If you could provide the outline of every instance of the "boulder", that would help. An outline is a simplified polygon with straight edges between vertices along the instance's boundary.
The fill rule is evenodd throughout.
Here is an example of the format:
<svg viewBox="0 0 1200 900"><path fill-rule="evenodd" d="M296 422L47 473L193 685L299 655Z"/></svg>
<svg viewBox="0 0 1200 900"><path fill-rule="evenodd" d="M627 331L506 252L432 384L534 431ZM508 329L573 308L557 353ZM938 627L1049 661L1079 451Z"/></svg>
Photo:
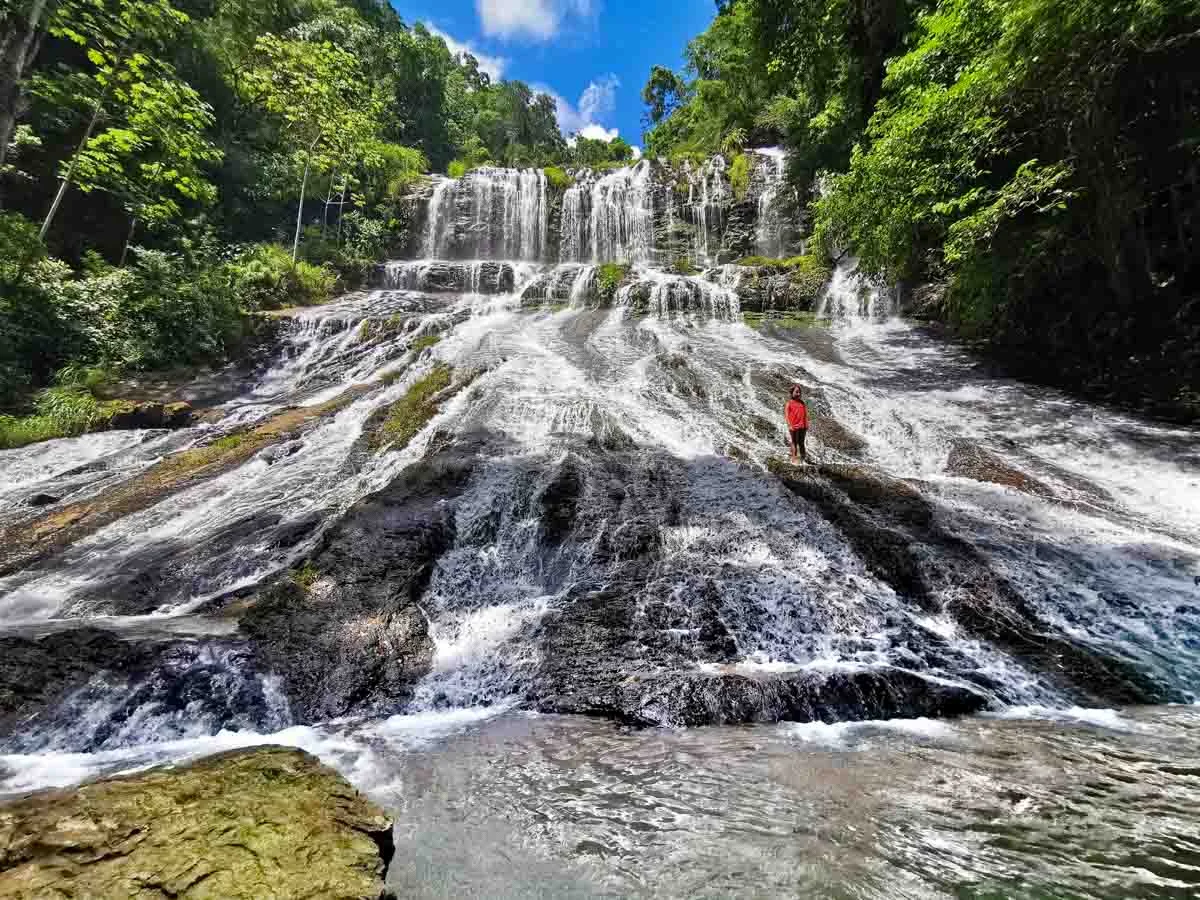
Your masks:
<svg viewBox="0 0 1200 900"><path fill-rule="evenodd" d="M1053 497L1054 493L1048 486L1007 463L999 457L971 441L964 439L955 439L952 443L946 467L948 473L978 481L992 483L1013 488L1024 493L1045 497Z"/></svg>
<svg viewBox="0 0 1200 900"><path fill-rule="evenodd" d="M183 402L164 404L156 402L119 401L117 409L110 415L102 429L123 430L173 428L188 427L194 420L194 414L190 404Z"/></svg>
<svg viewBox="0 0 1200 900"><path fill-rule="evenodd" d="M394 850L390 820L380 808L363 797L332 770L305 752L269 746L217 755L183 767L155 769L131 776L102 780L66 790L37 793L0 808L0 899L21 900L49 897L214 900L286 898L321 898L331 900L376 900L384 894L384 876Z"/></svg>
<svg viewBox="0 0 1200 900"><path fill-rule="evenodd" d="M253 643L259 669L280 675L294 717L301 722L321 721L349 714L384 714L399 710L411 697L414 684L429 671L434 651L427 620L417 602L429 582L436 561L454 539L453 499L463 490L478 458L471 445L460 446L416 463L383 490L356 503L324 537L322 546L302 571L271 586L249 601L240 623L241 632Z"/></svg>
<svg viewBox="0 0 1200 900"><path fill-rule="evenodd" d="M28 507L39 508L55 504L59 502L61 498L57 496L45 493L36 493L27 500Z"/></svg>

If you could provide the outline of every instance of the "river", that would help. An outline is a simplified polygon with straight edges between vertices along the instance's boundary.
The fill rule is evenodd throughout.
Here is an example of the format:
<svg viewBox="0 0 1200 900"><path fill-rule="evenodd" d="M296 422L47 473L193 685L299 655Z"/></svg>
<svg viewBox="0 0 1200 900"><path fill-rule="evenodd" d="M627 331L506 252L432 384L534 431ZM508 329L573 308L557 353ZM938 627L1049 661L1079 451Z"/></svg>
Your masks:
<svg viewBox="0 0 1200 900"><path fill-rule="evenodd" d="M651 180L644 168L582 183L575 260L513 262L510 285L489 293L485 264L462 263L465 291L426 291L430 261L392 266L393 285L295 314L277 359L203 425L177 432L114 432L0 452L0 524L19 529L40 515L24 498L43 492L63 503L89 502L175 453L291 409L315 409L343 397L333 412L233 468L111 522L0 579L2 634L30 638L92 625L134 641L183 641L152 674L101 673L0 741L0 793L10 794L240 746L281 742L312 750L396 814L398 851L389 879L402 896L832 896L1193 896L1200 888L1200 754L1200 461L1200 435L994 375L970 355L896 316L886 297L845 265L836 272L815 321L794 327L743 320L736 283L655 269ZM418 601L434 650L403 709L304 721L285 681L253 664L222 604L321 551L322 531L450 443L472 441L471 479L453 498L455 540L437 557ZM604 651L614 678L645 669L741 683L865 672L900 673L975 697L973 717L872 720L866 708L817 721L686 727L669 707L655 729L533 711L561 673L547 623L606 589L630 597L635 662ZM880 571L825 508L797 499L766 467L784 454L779 412L791 381L802 381L825 425L810 438L816 477L868 470L914 491L954 551L1015 590L1044 630L1135 670L1175 705L1120 708L1080 707L1078 685L952 612L971 582L943 577L919 605ZM507 174L471 194L470 216L506 216L500 245L472 236L471 253L546 255L544 179ZM481 373L399 451L364 454L360 439L371 420L438 364ZM649 304L597 306L585 300L601 248L632 247ZM566 473L583 486L565 538L549 543L535 502ZM426 246L448 257L454 190L441 183ZM962 452L1002 461L1007 484L950 464ZM567 286L561 303L529 303L524 290L545 275ZM687 616L716 603L719 640ZM651 551L641 531L613 550L628 521L653 534ZM719 220L707 187L693 214Z"/></svg>

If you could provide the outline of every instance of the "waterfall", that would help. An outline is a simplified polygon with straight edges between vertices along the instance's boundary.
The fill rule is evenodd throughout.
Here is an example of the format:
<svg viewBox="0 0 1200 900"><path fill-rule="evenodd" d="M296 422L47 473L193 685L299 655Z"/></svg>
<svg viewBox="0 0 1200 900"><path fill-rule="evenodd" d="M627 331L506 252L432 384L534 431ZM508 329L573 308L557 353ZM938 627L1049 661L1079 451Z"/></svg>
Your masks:
<svg viewBox="0 0 1200 900"><path fill-rule="evenodd" d="M569 296L571 306L583 306L586 299L587 292L596 275L596 267L589 265L581 265L572 281Z"/></svg>
<svg viewBox="0 0 1200 900"><path fill-rule="evenodd" d="M441 179L436 184L429 203L425 239L423 243L423 255L428 258L435 258L445 255L446 223L453 214L453 206L457 181L449 179Z"/></svg>
<svg viewBox="0 0 1200 900"><path fill-rule="evenodd" d="M473 171L460 178L438 181L431 198L423 246L425 257L441 259L504 259L538 261L547 253L549 208L547 197L547 183L544 171L533 169L520 170L485 167Z"/></svg>
<svg viewBox="0 0 1200 900"><path fill-rule="evenodd" d="M577 183L567 189L563 197L561 219L560 260L564 262L577 261L584 259L588 224L585 209L585 187Z"/></svg>
<svg viewBox="0 0 1200 900"><path fill-rule="evenodd" d="M774 258L784 256L784 234L785 226L783 212L780 208L780 191L783 186L786 163L786 152L780 148L763 148L752 151L763 158L759 170L764 181L764 186L758 197L757 208L756 247L759 255Z"/></svg>
<svg viewBox="0 0 1200 900"><path fill-rule="evenodd" d="M653 221L652 172L650 162L644 160L633 167L620 169L602 177L592 186L588 230L591 246L591 261L598 263L616 261L635 263L649 263L653 258Z"/></svg>
<svg viewBox="0 0 1200 900"><path fill-rule="evenodd" d="M723 224L722 215L722 204L731 198L731 191L724 177L725 160L718 156L706 161L694 174L689 168L689 186L688 205L696 230L693 245L693 257L695 262L706 266L714 261L710 246L710 235L713 229L720 229Z"/></svg>
<svg viewBox="0 0 1200 900"><path fill-rule="evenodd" d="M877 321L895 316L897 312L895 298L881 286L859 272L857 259L845 258L838 265L828 286L819 303L817 311L819 317L852 323Z"/></svg>

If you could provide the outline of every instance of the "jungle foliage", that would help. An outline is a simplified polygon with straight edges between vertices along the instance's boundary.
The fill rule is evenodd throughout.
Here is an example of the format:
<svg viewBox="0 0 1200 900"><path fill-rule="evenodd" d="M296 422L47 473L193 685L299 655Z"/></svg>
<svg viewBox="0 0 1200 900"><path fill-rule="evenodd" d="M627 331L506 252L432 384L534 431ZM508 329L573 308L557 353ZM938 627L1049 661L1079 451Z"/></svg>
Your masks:
<svg viewBox="0 0 1200 900"><path fill-rule="evenodd" d="M357 0L0 0L0 408L37 413L54 398L35 394L67 366L99 366L115 371L221 360L254 336L258 310L321 302L361 280L406 228L409 205L403 202L427 171L446 171L455 160L508 165L574 163L576 154L628 155L628 145L567 144L556 123L554 101L519 82L493 83L470 55L452 53L440 36L401 20L386 1Z"/></svg>
<svg viewBox="0 0 1200 900"><path fill-rule="evenodd" d="M684 73L654 67L645 88L648 153L662 155L727 151L726 145L784 144L789 149L789 177L813 198L814 233L828 254L854 253L866 270L915 291L921 312L950 324L1023 374L1186 417L1200 415L1200 273L1196 244L1200 126L1200 5L1191 0L794 0L735 0L721 4L710 28L689 44Z"/></svg>

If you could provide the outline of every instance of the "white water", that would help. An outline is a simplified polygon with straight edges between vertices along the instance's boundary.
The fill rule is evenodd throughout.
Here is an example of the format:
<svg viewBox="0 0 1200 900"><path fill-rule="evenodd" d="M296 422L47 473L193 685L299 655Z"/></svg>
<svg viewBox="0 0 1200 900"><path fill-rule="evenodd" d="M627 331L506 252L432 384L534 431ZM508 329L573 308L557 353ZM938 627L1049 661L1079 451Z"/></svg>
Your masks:
<svg viewBox="0 0 1200 900"><path fill-rule="evenodd" d="M1111 714L1078 711L1038 674L938 617L916 616L889 586L871 574L835 527L764 474L760 465L784 452L781 387L797 380L822 391L834 418L865 442L861 460L811 435L810 449L821 462L861 463L918 482L952 532L975 544L1045 617L1078 639L1118 650L1194 697L1200 680L1200 608L1193 579L1200 575L1200 442L1195 431L1166 427L983 373L966 355L891 317L890 301L847 266L839 268L820 308L833 328L759 332L740 322L737 268L722 268L710 281L653 270L649 163L598 178L570 201L580 243L561 245L570 308L521 312L521 293L541 272L527 261L546 254L539 180L523 175L484 173L468 184L439 182L430 214L431 254L452 253L449 225L461 199L481 222L501 221L504 233L483 229L466 257L511 252L514 290L482 297L477 274L462 294L424 295L432 259L390 267L393 287L299 314L282 357L245 396L223 407L224 422L172 436L170 450L293 405L314 405L364 385L369 389L327 420L235 469L103 528L56 557L0 581L0 618L7 626L120 611L139 572L163 578L149 610L159 621L192 614L210 598L251 584L307 555L317 533L283 550L271 536L310 517L329 521L423 456L433 432L492 434L507 449L484 464L455 512L461 534L481 533L498 518L494 540L458 546L440 559L422 601L436 646L434 669L418 688L414 716L237 734L207 720L157 719L146 710L111 746L90 755L58 751L0 756L4 791L71 782L86 776L256 743L287 743L311 749L372 791L400 791L397 756L425 739L442 739L519 698L538 659L527 636L576 584L606 572L582 550L563 577L550 574L534 540L537 523L522 509L523 464L548 476L579 439L625 438L642 458L662 457L679 473L679 521L662 525L662 589L689 596L706 582L720 583L742 618L728 624L742 655L735 672L920 666L905 642L913 628L939 636L960 658L995 680L1014 714L1106 724ZM103 459L108 478L120 479L152 463L164 436L109 435L0 453L5 503L72 483L65 470ZM397 399L436 360L490 371L448 405L404 451L355 460L355 445L370 414ZM966 437L1049 486L1044 498L956 476L946 469L951 442ZM596 268L581 261L640 260L637 278L650 294L644 318L625 308L638 284L625 287L612 311L581 308ZM889 728L907 728L909 737L951 740L950 726L921 722L897 726L805 726L785 732L792 743L849 746ZM111 705L111 693L77 714L94 725ZM697 181L697 216L718 190L710 173L708 189ZM410 351L415 339L436 332L443 340L421 354ZM932 679L955 677L936 666L922 671Z"/></svg>
<svg viewBox="0 0 1200 900"><path fill-rule="evenodd" d="M758 211L756 237L758 255L773 258L785 256L784 231L786 227L780 202L782 193L785 189L786 153L782 148L759 148L753 152L762 158L763 164L759 166L759 172L764 184L757 201Z"/></svg>

